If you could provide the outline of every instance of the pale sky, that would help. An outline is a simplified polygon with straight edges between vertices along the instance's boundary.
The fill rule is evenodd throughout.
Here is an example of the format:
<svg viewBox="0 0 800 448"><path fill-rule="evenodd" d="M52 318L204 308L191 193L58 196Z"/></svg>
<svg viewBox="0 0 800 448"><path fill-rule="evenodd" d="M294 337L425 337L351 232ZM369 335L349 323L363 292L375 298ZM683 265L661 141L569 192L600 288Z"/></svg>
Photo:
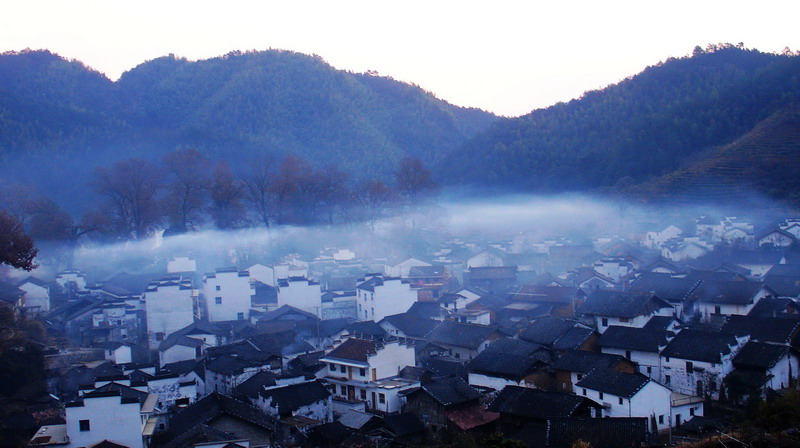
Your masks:
<svg viewBox="0 0 800 448"><path fill-rule="evenodd" d="M358 72L376 70L383 75L415 84L456 105L481 108L502 115L515 116L580 96L583 92L613 84L667 58L688 55L694 46L720 42L744 43L746 47L778 53L785 47L800 50L800 1L646 1L415 1L337 1L159 0L120 1L109 0L4 0L0 9L0 51L46 48L70 59L78 59L113 79L144 61L171 53L194 60L215 57L230 51L275 48L319 55L336 68Z"/></svg>

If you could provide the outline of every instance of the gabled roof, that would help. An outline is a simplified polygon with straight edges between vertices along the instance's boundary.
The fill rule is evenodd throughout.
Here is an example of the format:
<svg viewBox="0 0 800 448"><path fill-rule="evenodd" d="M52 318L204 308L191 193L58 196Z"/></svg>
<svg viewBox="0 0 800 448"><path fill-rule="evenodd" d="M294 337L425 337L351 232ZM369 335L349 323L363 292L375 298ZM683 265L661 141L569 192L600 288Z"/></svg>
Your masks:
<svg viewBox="0 0 800 448"><path fill-rule="evenodd" d="M800 275L790 276L775 275L771 274L765 277L764 282L765 285L779 296L788 297L793 297L795 298L800 297Z"/></svg>
<svg viewBox="0 0 800 448"><path fill-rule="evenodd" d="M737 340L732 334L717 332L711 332L689 329L685 329L678 333L661 352L661 356L670 357L695 361L701 361L715 363L720 363L722 355L727 355L731 353L731 347L738 344Z"/></svg>
<svg viewBox="0 0 800 448"><path fill-rule="evenodd" d="M525 331L520 334L520 339L531 342L544 345L551 346L562 336L568 331L577 325L577 321L557 317L550 316L535 320Z"/></svg>
<svg viewBox="0 0 800 448"><path fill-rule="evenodd" d="M583 314L632 318L638 316L645 316L663 308L672 308L672 305L651 293L639 293L608 291L594 291L580 309Z"/></svg>
<svg viewBox="0 0 800 448"><path fill-rule="evenodd" d="M208 423L224 415L240 419L270 432L274 430L275 424L274 420L260 409L253 406L216 393L212 393L174 415L170 422L170 432L174 434L181 434L190 430L196 426Z"/></svg>
<svg viewBox="0 0 800 448"><path fill-rule="evenodd" d="M540 345L508 338L502 338L495 341L469 363L468 369L472 372L518 380L540 367L549 364L551 360L549 352Z"/></svg>
<svg viewBox="0 0 800 448"><path fill-rule="evenodd" d="M123 399L135 400L141 404L146 400L149 394L146 392L140 391L125 385L114 382L110 382L93 390L90 392L83 394L84 399L88 398L108 396L111 392L118 394Z"/></svg>
<svg viewBox="0 0 800 448"><path fill-rule="evenodd" d="M428 395L441 405L447 407L466 403L478 399L480 395L478 391L471 387L467 382L460 378L446 378L432 381L421 385L420 390L411 394L418 393L424 393Z"/></svg>
<svg viewBox="0 0 800 448"><path fill-rule="evenodd" d="M338 419L339 422L346 427L357 430L359 430L370 421L379 418L376 415L351 409L348 409L342 413Z"/></svg>
<svg viewBox="0 0 800 448"><path fill-rule="evenodd" d="M205 368L210 371L226 375L236 375L240 374L249 368L256 368L263 367L266 363L266 361L261 361L249 360L234 356L226 355L209 360L206 364Z"/></svg>
<svg viewBox="0 0 800 448"><path fill-rule="evenodd" d="M772 276L774 275L781 276L800 277L800 264L777 264L772 266L765 276Z"/></svg>
<svg viewBox="0 0 800 448"><path fill-rule="evenodd" d="M792 344L793 340L796 336L800 327L800 320L793 319L731 315L720 331L738 336L750 335L752 341L769 342L788 345Z"/></svg>
<svg viewBox="0 0 800 448"><path fill-rule="evenodd" d="M587 373L594 369L611 369L621 363L626 363L633 364L630 360L618 355L598 353L581 350L569 350L553 363L552 367L557 370L560 370L579 373Z"/></svg>
<svg viewBox="0 0 800 448"><path fill-rule="evenodd" d="M744 305L752 303L755 295L765 286L759 282L743 281L720 281L706 280L699 285L691 295L693 299L703 302L722 304L733 304Z"/></svg>
<svg viewBox="0 0 800 448"><path fill-rule="evenodd" d="M329 390L319 381L311 381L266 389L259 392L260 396L269 401L269 406L277 409L280 415L295 412L302 407L310 405L317 402L326 400L331 394Z"/></svg>
<svg viewBox="0 0 800 448"><path fill-rule="evenodd" d="M392 415L384 417L384 422L391 433L398 438L415 434L425 432L426 427L414 414L408 413Z"/></svg>
<svg viewBox="0 0 800 448"><path fill-rule="evenodd" d="M48 286L47 282L32 276L29 276L24 279L18 282L17 282L15 286L18 287L24 285L24 284L29 283L42 287L48 287Z"/></svg>
<svg viewBox="0 0 800 448"><path fill-rule="evenodd" d="M632 374L624 373L609 369L594 369L584 376L581 380L576 383L576 386L594 390L625 398L631 398L647 385L651 380L645 376L640 374Z"/></svg>
<svg viewBox="0 0 800 448"><path fill-rule="evenodd" d="M653 330L668 331L669 328L672 327L674 323L680 323L672 316L652 316L642 328L649 330Z"/></svg>
<svg viewBox="0 0 800 448"><path fill-rule="evenodd" d="M547 286L531 285L524 285L511 291L508 298L512 301L521 301L539 303L551 303L565 305L569 304L584 297L583 293L579 288L575 287Z"/></svg>
<svg viewBox="0 0 800 448"><path fill-rule="evenodd" d="M443 310L439 303L435 302L414 302L406 313L424 318L430 318L441 317L443 313Z"/></svg>
<svg viewBox="0 0 800 448"><path fill-rule="evenodd" d="M386 331L382 327L372 320L367 321L362 321L349 323L345 328L350 334L361 338L382 339L386 337L387 335Z"/></svg>
<svg viewBox="0 0 800 448"><path fill-rule="evenodd" d="M404 333L406 336L414 338L422 338L427 334L435 327L440 324L439 322L406 312L404 313L387 316L381 320L381 323L385 322L393 326Z"/></svg>
<svg viewBox="0 0 800 448"><path fill-rule="evenodd" d="M497 332L497 327L483 325L463 323L452 321L444 321L428 333L427 338L433 343L476 349L485 341Z"/></svg>
<svg viewBox="0 0 800 448"><path fill-rule="evenodd" d="M379 349L382 348L382 344L376 341L356 338L349 338L322 358L323 361L328 360L340 360L364 363L368 362L369 356L376 354Z"/></svg>
<svg viewBox="0 0 800 448"><path fill-rule="evenodd" d="M595 332L592 328L589 328L582 326L574 326L568 330L551 345L554 350L568 350L580 348Z"/></svg>
<svg viewBox="0 0 800 448"><path fill-rule="evenodd" d="M435 265L431 266L414 266L409 269L408 278L420 278L439 277L443 277L445 273L445 267L441 265Z"/></svg>
<svg viewBox="0 0 800 448"><path fill-rule="evenodd" d="M550 447L571 447L576 440L582 440L596 448L616 448L626 446L630 447L639 446L651 446L657 444L651 438L648 429L648 419L643 417L633 418L616 417L614 418L567 418L550 420L546 436L546 444Z"/></svg>
<svg viewBox="0 0 800 448"><path fill-rule="evenodd" d="M581 408L590 407L600 407L598 404L587 398L571 394L556 392L551 392L519 386L506 386L497 396L487 409L492 411L530 419L545 420L552 418L574 416Z"/></svg>
<svg viewBox="0 0 800 448"><path fill-rule="evenodd" d="M688 298L693 291L700 285L701 281L696 279L681 277L674 277L670 274L655 274L651 273L646 275L641 276L630 285L629 290L637 292L651 293L671 303L679 303Z"/></svg>
<svg viewBox="0 0 800 448"><path fill-rule="evenodd" d="M748 316L765 318L769 317L776 318L791 318L800 319L800 315L796 314L790 314L789 311L797 310L798 307L796 302L792 298L786 297L767 297L762 299L752 308L748 314Z"/></svg>
<svg viewBox="0 0 800 448"><path fill-rule="evenodd" d="M259 319L259 322L268 322L281 319L288 315L298 316L307 320L316 321L320 319L316 315L288 305L284 305L274 310L266 313Z"/></svg>
<svg viewBox="0 0 800 448"><path fill-rule="evenodd" d="M631 350L654 353L659 353L661 347L666 346L668 336L670 335L667 331L651 330L647 329L622 326L610 326L606 330L600 337L597 343L600 347L604 347L625 350Z"/></svg>
<svg viewBox="0 0 800 448"><path fill-rule="evenodd" d="M235 387L235 394L238 395L255 398L262 391L267 387L271 387L276 385L276 375L268 371L260 371Z"/></svg>
<svg viewBox="0 0 800 448"><path fill-rule="evenodd" d="M785 345L769 344L769 343L749 341L733 359L733 365L737 368L744 368L769 370L777 364L788 352L790 348Z"/></svg>

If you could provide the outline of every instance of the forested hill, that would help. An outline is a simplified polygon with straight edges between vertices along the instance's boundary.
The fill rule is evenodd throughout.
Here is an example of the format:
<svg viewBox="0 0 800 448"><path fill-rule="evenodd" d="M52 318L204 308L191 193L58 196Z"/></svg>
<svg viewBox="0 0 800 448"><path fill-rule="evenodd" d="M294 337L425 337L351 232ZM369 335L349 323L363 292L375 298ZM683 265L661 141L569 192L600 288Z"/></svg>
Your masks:
<svg viewBox="0 0 800 448"><path fill-rule="evenodd" d="M457 184L497 189L501 188L532 191L553 191L616 188L636 184L671 172L704 157L713 148L730 143L750 131L761 121L800 97L800 56L767 54L722 44L703 51L697 48L692 56L668 60L603 90L587 92L579 99L549 107L518 118L499 121L452 153L439 165L446 178ZM800 168L795 165L795 178L800 174Z"/></svg>
<svg viewBox="0 0 800 448"><path fill-rule="evenodd" d="M117 83L75 61L70 61L46 51L28 51L0 54L0 166L30 181L33 176L55 188L62 172L133 156L157 160L165 153L179 147L195 147L213 159L226 157L233 167L247 163L255 154L272 153L278 157L289 152L318 166L333 165L350 174L389 175L403 156L420 157L429 164L437 162L441 153L453 149L490 124L497 117L481 110L455 107L415 86L382 77L336 70L320 58L287 51L272 50L259 52L235 52L209 60L191 61L170 56L148 61L123 74Z"/></svg>

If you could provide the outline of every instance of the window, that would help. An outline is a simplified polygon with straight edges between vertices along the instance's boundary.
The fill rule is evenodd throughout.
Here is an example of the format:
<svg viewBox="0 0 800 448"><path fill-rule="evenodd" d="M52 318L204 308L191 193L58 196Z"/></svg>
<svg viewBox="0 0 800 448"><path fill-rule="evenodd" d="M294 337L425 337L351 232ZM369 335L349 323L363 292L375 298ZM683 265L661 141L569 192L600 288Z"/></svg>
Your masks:
<svg viewBox="0 0 800 448"><path fill-rule="evenodd" d="M665 362L669 363L670 362L670 358L669 357L665 357Z"/></svg>
<svg viewBox="0 0 800 448"><path fill-rule="evenodd" d="M239 312L238 314L237 312L237 319L239 320L243 320L244 318L244 314L243 312Z"/></svg>
<svg viewBox="0 0 800 448"><path fill-rule="evenodd" d="M648 375L651 375L652 373L652 367L648 366L646 370Z"/></svg>
<svg viewBox="0 0 800 448"><path fill-rule="evenodd" d="M658 419L658 423L661 424L665 423L664 422L664 415L659 415Z"/></svg>
<svg viewBox="0 0 800 448"><path fill-rule="evenodd" d="M90 431L90 420L79 420L79 429L81 432Z"/></svg>
<svg viewBox="0 0 800 448"><path fill-rule="evenodd" d="M686 363L686 371L689 372L693 372L693 363L688 361Z"/></svg>
<svg viewBox="0 0 800 448"><path fill-rule="evenodd" d="M341 395L347 396L347 390L345 385L340 385L340 389Z"/></svg>
<svg viewBox="0 0 800 448"><path fill-rule="evenodd" d="M629 322L629 318L625 317L620 317L619 320L621 323L627 323Z"/></svg>
<svg viewBox="0 0 800 448"><path fill-rule="evenodd" d="M379 403L383 403L382 404L386 402L386 399L385 394L381 393L379 393Z"/></svg>
<svg viewBox="0 0 800 448"><path fill-rule="evenodd" d="M721 315L721 306L715 306L714 311L714 313L719 315L720 313Z"/></svg>
<svg viewBox="0 0 800 448"><path fill-rule="evenodd" d="M346 371L346 366L344 365L340 365L340 370L342 373L346 373L347 369Z"/></svg>
<svg viewBox="0 0 800 448"><path fill-rule="evenodd" d="M220 285L216 285L215 289L216 291L220 291L221 290L221 286Z"/></svg>
<svg viewBox="0 0 800 448"><path fill-rule="evenodd" d="M631 359L631 351L627 350L625 352L625 356L627 359Z"/></svg>
<svg viewBox="0 0 800 448"><path fill-rule="evenodd" d="M460 353L455 353L455 357L456 359L460 359L461 355L460 357Z"/></svg>
<svg viewBox="0 0 800 448"><path fill-rule="evenodd" d="M580 381L582 379L583 375L581 374L576 374L577 380Z"/></svg>
<svg viewBox="0 0 800 448"><path fill-rule="evenodd" d="M220 297L215 297L215 303L218 304L222 304L222 298Z"/></svg>
<svg viewBox="0 0 800 448"><path fill-rule="evenodd" d="M608 325L608 319L606 318L602 318L602 326L607 327Z"/></svg>
<svg viewBox="0 0 800 448"><path fill-rule="evenodd" d="M582 389L582 395L586 396L587 395L587 391L584 387L584 389Z"/></svg>
<svg viewBox="0 0 800 448"><path fill-rule="evenodd" d="M162 332L157 332L155 336L157 341L163 341L165 334Z"/></svg>
<svg viewBox="0 0 800 448"><path fill-rule="evenodd" d="M710 390L715 391L717 390L717 385L715 381L710 381L709 388L710 386Z"/></svg>
<svg viewBox="0 0 800 448"><path fill-rule="evenodd" d="M599 392L599 399L603 400L602 399L604 398L604 394L603 392Z"/></svg>
<svg viewBox="0 0 800 448"><path fill-rule="evenodd" d="M362 400L366 400L367 398L367 393L365 389L361 389L360 392L360 396Z"/></svg>
<svg viewBox="0 0 800 448"><path fill-rule="evenodd" d="M695 408L693 407L691 408L690 409L690 416L694 416L695 414Z"/></svg>
<svg viewBox="0 0 800 448"><path fill-rule="evenodd" d="M623 405L624 401L623 398L619 397L621 398L618 398L618 401L619 405Z"/></svg>
<svg viewBox="0 0 800 448"><path fill-rule="evenodd" d="M362 376L366 376L366 369L364 368L360 368L359 371L359 375Z"/></svg>
<svg viewBox="0 0 800 448"><path fill-rule="evenodd" d="M671 376L669 375L665 375L665 384L670 384L671 382Z"/></svg>

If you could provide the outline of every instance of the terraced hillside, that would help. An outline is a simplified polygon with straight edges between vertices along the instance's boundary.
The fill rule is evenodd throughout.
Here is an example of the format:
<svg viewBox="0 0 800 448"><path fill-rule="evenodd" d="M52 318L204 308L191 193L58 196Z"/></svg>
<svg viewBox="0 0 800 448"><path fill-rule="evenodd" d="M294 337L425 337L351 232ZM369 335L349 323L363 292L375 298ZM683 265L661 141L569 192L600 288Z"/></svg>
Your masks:
<svg viewBox="0 0 800 448"><path fill-rule="evenodd" d="M644 196L653 201L690 201L707 200L718 202L753 200L756 191L774 199L800 207L800 105L793 104L778 111L758 124L749 132L732 143L719 148L703 159L642 185L637 189Z"/></svg>

